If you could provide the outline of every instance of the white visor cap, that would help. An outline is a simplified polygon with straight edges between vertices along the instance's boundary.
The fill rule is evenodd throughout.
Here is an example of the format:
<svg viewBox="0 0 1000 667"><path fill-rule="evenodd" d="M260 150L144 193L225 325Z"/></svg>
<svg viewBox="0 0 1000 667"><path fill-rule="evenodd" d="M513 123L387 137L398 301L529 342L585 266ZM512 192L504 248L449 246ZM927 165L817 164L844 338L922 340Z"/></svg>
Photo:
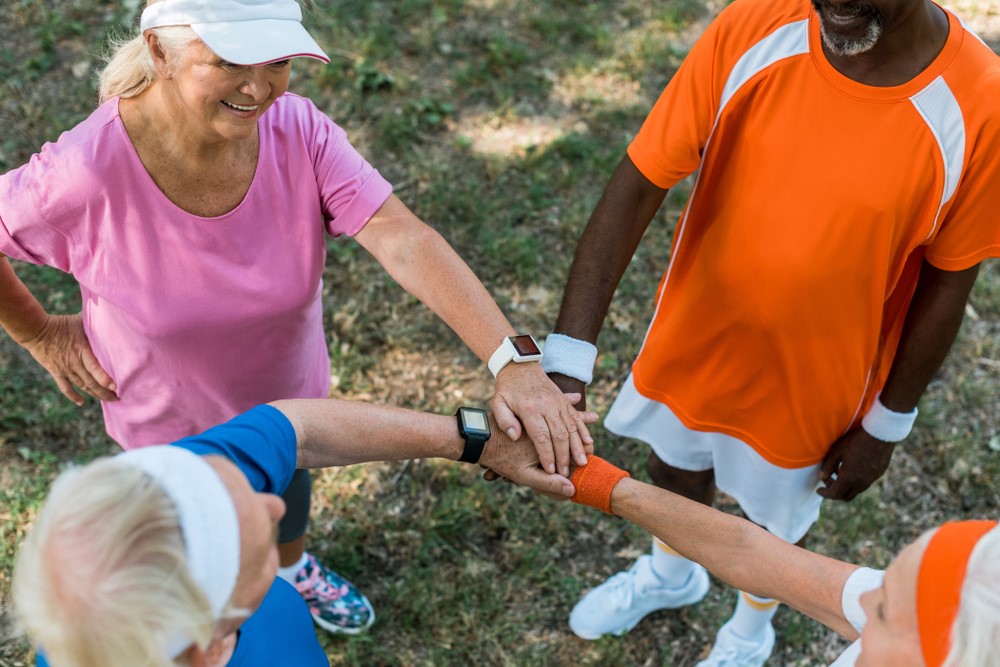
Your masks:
<svg viewBox="0 0 1000 667"><path fill-rule="evenodd" d="M142 11L140 26L141 32L157 27L189 25L210 50L226 61L240 65L259 65L295 57L312 57L328 63L329 58L303 27L301 8L295 0L161 0Z"/></svg>

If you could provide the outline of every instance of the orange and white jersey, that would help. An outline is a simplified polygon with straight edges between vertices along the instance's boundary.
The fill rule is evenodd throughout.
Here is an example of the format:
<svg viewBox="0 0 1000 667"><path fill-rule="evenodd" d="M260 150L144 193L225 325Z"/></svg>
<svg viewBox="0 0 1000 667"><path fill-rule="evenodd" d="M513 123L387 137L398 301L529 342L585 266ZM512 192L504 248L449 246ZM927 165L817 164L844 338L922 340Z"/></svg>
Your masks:
<svg viewBox="0 0 1000 667"><path fill-rule="evenodd" d="M861 419L886 379L923 258L943 270L963 270L1000 251L1000 59L949 12L950 34L940 54L919 76L899 87L875 87L859 84L835 70L823 54L817 18L809 0L739 0L725 9L700 38L656 104L627 152L640 171L655 184L667 189L695 171L698 177L674 237L671 261L658 290L654 317L632 372L640 394L667 405L691 429L725 433L743 440L774 465L791 468L819 463L832 443Z"/></svg>

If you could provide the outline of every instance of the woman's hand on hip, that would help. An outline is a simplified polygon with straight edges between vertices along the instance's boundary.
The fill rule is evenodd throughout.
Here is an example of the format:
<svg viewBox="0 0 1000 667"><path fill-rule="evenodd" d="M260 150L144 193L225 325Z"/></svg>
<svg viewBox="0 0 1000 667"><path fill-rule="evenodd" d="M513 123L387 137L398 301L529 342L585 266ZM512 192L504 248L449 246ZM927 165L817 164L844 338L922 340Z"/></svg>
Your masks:
<svg viewBox="0 0 1000 667"><path fill-rule="evenodd" d="M76 405L82 406L84 401L77 388L93 397L103 401L113 401L118 399L115 382L99 363L84 332L81 314L71 315L49 315L43 328L34 338L22 344L40 365L44 367L54 379L62 394Z"/></svg>

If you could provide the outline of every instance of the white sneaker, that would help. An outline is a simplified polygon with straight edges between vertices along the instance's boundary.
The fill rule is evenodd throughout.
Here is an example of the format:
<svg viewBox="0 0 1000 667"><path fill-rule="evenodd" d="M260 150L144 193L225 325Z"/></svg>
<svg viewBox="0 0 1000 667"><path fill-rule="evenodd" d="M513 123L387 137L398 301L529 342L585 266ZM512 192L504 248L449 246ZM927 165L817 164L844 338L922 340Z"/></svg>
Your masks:
<svg viewBox="0 0 1000 667"><path fill-rule="evenodd" d="M697 663L696 667L762 667L772 653L775 643L775 632L772 626L768 623L762 637L757 641L748 640L734 633L728 622L719 629L715 643L708 657Z"/></svg>
<svg viewBox="0 0 1000 667"><path fill-rule="evenodd" d="M572 610L569 620L570 629L579 637L590 640L596 639L605 634L621 635L629 631L651 612L662 609L672 609L699 602L707 593L710 583L707 571L698 564L686 583L678 588L668 588L662 585L652 566L651 556L647 554L640 557L628 571L617 573L585 595Z"/></svg>

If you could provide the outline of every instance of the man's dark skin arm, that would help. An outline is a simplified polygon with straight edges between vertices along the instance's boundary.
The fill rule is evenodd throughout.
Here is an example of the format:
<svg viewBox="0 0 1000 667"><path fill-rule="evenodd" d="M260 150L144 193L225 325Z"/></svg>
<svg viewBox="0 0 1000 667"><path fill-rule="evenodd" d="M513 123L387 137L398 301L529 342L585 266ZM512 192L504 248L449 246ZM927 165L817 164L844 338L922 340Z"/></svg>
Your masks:
<svg viewBox="0 0 1000 667"><path fill-rule="evenodd" d="M939 269L924 261L918 282L904 325L898 349L880 399L885 407L896 412L911 412L945 358L956 337L963 319L966 303L979 271L979 264L965 270L952 272ZM833 444L822 465L821 474L824 485L817 493L826 498L851 501L885 473L896 445L875 439L860 427L850 431Z"/></svg>
<svg viewBox="0 0 1000 667"><path fill-rule="evenodd" d="M668 191L658 187L641 174L629 157L625 156L616 168L584 231L577 247L554 332L595 343L615 291L640 241ZM586 410L585 387L583 382L554 372L550 377L564 392L579 393L584 397L575 406L581 410Z"/></svg>

